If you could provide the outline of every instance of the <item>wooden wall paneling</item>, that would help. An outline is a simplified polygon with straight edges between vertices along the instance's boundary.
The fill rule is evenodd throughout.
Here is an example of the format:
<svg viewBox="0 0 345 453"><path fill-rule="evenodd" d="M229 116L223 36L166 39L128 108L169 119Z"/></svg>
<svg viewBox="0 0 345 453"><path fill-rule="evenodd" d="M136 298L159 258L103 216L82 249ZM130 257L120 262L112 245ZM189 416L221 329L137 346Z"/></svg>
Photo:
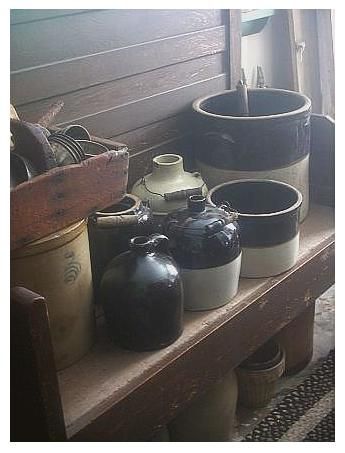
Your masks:
<svg viewBox="0 0 345 453"><path fill-rule="evenodd" d="M272 18L272 35L276 37L272 47L272 63L274 67L274 75L272 83L275 88L280 88L298 91L299 87L297 68L297 62L294 26L292 15L292 10L282 9L277 9L274 16Z"/></svg>
<svg viewBox="0 0 345 453"><path fill-rule="evenodd" d="M144 151L146 142L148 148L157 147L160 141L165 147L167 140L178 139L186 133L190 133L187 122L179 121L175 126L173 118L178 119L190 110L191 103L197 97L227 88L229 70L227 32L228 24L228 10L87 10L79 14L42 18L34 22L12 24L12 50L11 101L18 109L20 117L28 121L36 122L44 111L57 99L62 99L66 104L55 120L58 127L77 122L88 128L91 134L104 138L110 138L127 143L121 136L126 136L133 147L133 153ZM170 133L167 128L167 123L173 129ZM159 130L164 134L158 137ZM176 129L182 126L181 132ZM61 36L57 37L58 30Z"/></svg>
<svg viewBox="0 0 345 453"><path fill-rule="evenodd" d="M17 71L13 71L11 75L11 102L17 106L49 97L57 96L66 91L70 92L152 70L162 67L179 63L208 55L216 54L225 50L225 26L217 27L151 41L132 46L107 51L96 54L77 57L70 60L65 60L42 66L21 69Z"/></svg>
<svg viewBox="0 0 345 453"><path fill-rule="evenodd" d="M162 143L176 139L178 139L185 135L184 127L190 119L190 112L184 112L147 125L143 127L135 129L113 137L108 139L118 141L127 145L130 156L137 153L145 150L145 149L157 146Z"/></svg>
<svg viewBox="0 0 345 453"><path fill-rule="evenodd" d="M290 88L296 91L300 91L300 85L298 73L298 69L297 58L298 58L296 36L293 15L292 10L287 10L282 13L282 18L286 23L288 38L289 47L288 58L290 74L291 79Z"/></svg>
<svg viewBox="0 0 345 453"><path fill-rule="evenodd" d="M92 10L84 14L59 17L30 23L13 25L11 29L11 70L14 71L19 69L42 65L123 47L214 27L222 25L221 11L215 9L187 10L141 9L137 10L113 9L96 11Z"/></svg>
<svg viewBox="0 0 345 453"><path fill-rule="evenodd" d="M291 27L294 32L294 43L295 61L297 66L298 86L298 90L310 98L312 102L312 111L316 113L322 113L322 94L320 82L320 71L318 41L317 20L317 10L311 9L294 9L289 12L292 24Z"/></svg>
<svg viewBox="0 0 345 453"><path fill-rule="evenodd" d="M82 125L89 129L92 134L107 138L111 136L114 137L127 131L132 130L177 114L189 109L193 100L198 97L206 94L226 89L227 83L227 78L226 74L221 74L211 78L190 84L171 90L153 95L115 108L82 118L75 119ZM56 126L63 126L71 123L70 122L62 123L58 122Z"/></svg>
<svg viewBox="0 0 345 453"><path fill-rule="evenodd" d="M126 105L134 101L178 88L188 83L195 82L213 77L223 72L223 63L222 54L216 54L195 59L174 65L174 67L168 66L151 71L123 78L103 84L50 98L21 106L15 105L19 116L27 121L36 122L43 112L47 111L50 105L60 99L64 101L64 107L56 118L58 123L76 122L81 118Z"/></svg>
<svg viewBox="0 0 345 453"><path fill-rule="evenodd" d="M72 15L77 14L84 12L88 12L88 10L82 9L21 9L10 9L10 24L12 25L38 21L43 20Z"/></svg>
<svg viewBox="0 0 345 453"><path fill-rule="evenodd" d="M331 9L318 9L316 12L316 18L318 41L319 70L320 76L321 109L320 112L324 114L329 115L333 118L335 117L335 78L334 55L333 50L334 48L332 30L331 13Z"/></svg>
<svg viewBox="0 0 345 453"><path fill-rule="evenodd" d="M241 77L241 10L237 9L229 9L228 12L228 28L227 26L228 34L227 38L228 50L228 59L229 89L235 89L236 85Z"/></svg>

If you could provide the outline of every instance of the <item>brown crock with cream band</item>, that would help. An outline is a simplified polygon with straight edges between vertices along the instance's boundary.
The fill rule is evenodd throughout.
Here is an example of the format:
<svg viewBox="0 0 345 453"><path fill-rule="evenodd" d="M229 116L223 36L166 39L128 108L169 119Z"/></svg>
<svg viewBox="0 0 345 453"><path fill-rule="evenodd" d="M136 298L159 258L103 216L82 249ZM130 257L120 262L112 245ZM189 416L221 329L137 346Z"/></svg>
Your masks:
<svg viewBox="0 0 345 453"><path fill-rule="evenodd" d="M209 188L228 181L243 179L269 179L285 182L295 187L302 193L303 201L301 208L300 220L303 221L307 215L309 203L309 170L311 102L305 95L293 91L265 88L265 89L248 89L249 116L242 116L238 109L238 94L236 90L229 90L197 99L193 104L195 127L195 144L197 167Z"/></svg>

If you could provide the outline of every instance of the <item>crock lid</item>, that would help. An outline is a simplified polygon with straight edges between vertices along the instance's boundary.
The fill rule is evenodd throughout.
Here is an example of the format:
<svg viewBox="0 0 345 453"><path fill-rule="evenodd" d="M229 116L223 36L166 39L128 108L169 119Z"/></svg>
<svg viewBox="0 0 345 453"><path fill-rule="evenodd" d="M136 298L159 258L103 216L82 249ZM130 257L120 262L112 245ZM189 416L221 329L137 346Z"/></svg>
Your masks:
<svg viewBox="0 0 345 453"><path fill-rule="evenodd" d="M193 195L188 198L188 204L186 208L179 209L172 212L167 215L165 223L166 227L170 232L179 231L186 233L209 236L223 229L225 225L233 222L238 217L234 211L226 210L227 206L217 207L206 204L206 198L201 195Z"/></svg>
<svg viewBox="0 0 345 453"><path fill-rule="evenodd" d="M15 250L11 254L11 259L21 258L25 256L38 255L36 254L44 253L62 246L73 240L85 230L87 225L87 219L83 219L79 221L60 230L50 234L44 237Z"/></svg>

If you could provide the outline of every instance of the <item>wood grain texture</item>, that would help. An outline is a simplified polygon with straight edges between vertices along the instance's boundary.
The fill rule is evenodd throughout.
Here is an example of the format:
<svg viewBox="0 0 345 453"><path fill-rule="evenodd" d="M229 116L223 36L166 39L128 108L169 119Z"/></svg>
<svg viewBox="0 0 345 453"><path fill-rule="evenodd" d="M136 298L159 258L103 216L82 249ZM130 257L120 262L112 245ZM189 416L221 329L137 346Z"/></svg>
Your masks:
<svg viewBox="0 0 345 453"><path fill-rule="evenodd" d="M287 57L289 63L288 67L290 71L291 82L289 88L299 92L300 86L298 74L297 56L296 39L294 23L292 10L286 10L282 15L282 19L285 23L287 28L288 41L289 47L289 51Z"/></svg>
<svg viewBox="0 0 345 453"><path fill-rule="evenodd" d="M329 115L333 118L335 117L335 75L334 48L332 32L331 13L331 9L316 9L316 18L318 42L319 67L320 77L321 107L321 113Z"/></svg>
<svg viewBox="0 0 345 453"><path fill-rule="evenodd" d="M167 423L196 395L206 391L209 385L243 360L268 339L301 313L323 292L334 282L334 229L332 209L313 205L308 219L302 224L300 253L298 263L289 271L279 276L263 279L241 279L239 291L235 298L227 305L218 309L206 312L185 313L185 328L181 338L164 350L145 353L136 353L120 349L110 343L103 326L99 325L99 344L77 365L58 373L68 435L71 440L144 440L161 424Z"/></svg>
<svg viewBox="0 0 345 453"><path fill-rule="evenodd" d="M57 17L66 16L74 14L78 14L83 12L87 12L87 10L79 9L69 9L65 10L61 9L10 9L10 21L11 25L19 24L24 23L55 18Z"/></svg>
<svg viewBox="0 0 345 453"><path fill-rule="evenodd" d="M241 77L241 10L237 9L232 9L228 11L228 28L227 26L228 34L228 48L229 70L229 89L235 89L236 85Z"/></svg>
<svg viewBox="0 0 345 453"><path fill-rule="evenodd" d="M297 71L296 48L294 28L292 17L292 10L282 9L276 9L275 14L272 19L271 24L272 35L277 37L272 44L272 54L271 59L274 65L274 70L272 84L275 88L280 88L298 91L298 76Z"/></svg>
<svg viewBox="0 0 345 453"><path fill-rule="evenodd" d="M61 441L66 439L65 427L52 346L47 309L44 298L33 292L21 287L11 288L11 441Z"/></svg>
<svg viewBox="0 0 345 453"><path fill-rule="evenodd" d="M128 176L128 153L124 151L109 151L98 156L85 160L81 164L55 168L27 182L20 184L11 191L11 250L19 247L57 231L79 220L87 217L93 212L100 210L117 202L123 197L126 192Z"/></svg>
<svg viewBox="0 0 345 453"><path fill-rule="evenodd" d="M189 84L214 77L224 72L222 54L216 54L173 65L174 69L169 66L129 77L124 78L74 92L64 94L44 100L16 107L20 117L28 121L35 122L49 107L52 103L61 99L64 103L64 107L58 115L55 122L62 123L77 121L81 118L90 116L119 107L124 107L128 104L150 96L156 95L162 92L170 91Z"/></svg>
<svg viewBox="0 0 345 453"><path fill-rule="evenodd" d="M126 77L179 63L208 55L219 53L225 50L225 26L218 27L165 38L118 49L114 49L97 54L78 57L65 61L59 61L48 65L21 69L11 73L11 99L16 106L65 93L74 91Z"/></svg>
<svg viewBox="0 0 345 453"><path fill-rule="evenodd" d="M64 126L76 121L88 129L91 134L107 138L119 135L126 132L183 112L190 109L192 101L198 97L207 94L220 91L226 88L227 78L226 74L221 74L209 79L189 84L182 87L155 94L109 110L85 117L75 119L65 123L57 123L58 128Z"/></svg>
<svg viewBox="0 0 345 453"><path fill-rule="evenodd" d="M164 119L131 131L110 138L110 140L114 140L126 143L130 156L143 151L148 148L157 147L160 143L164 143L169 140L179 139L183 135L187 133L186 126L189 122L191 113L187 111L175 116L169 117Z"/></svg>
<svg viewBox="0 0 345 453"><path fill-rule="evenodd" d="M175 132L169 133L162 123L171 117L178 117L188 111L193 100L197 97L227 88L229 70L227 33L228 21L228 10L89 10L77 14L43 18L37 10L37 19L12 25L11 50L11 94L22 118L35 123L50 104L60 97L66 104L56 119L56 125L61 126L76 123L87 127L91 135L127 142L118 136L126 135L134 153L145 150L144 140L148 139L147 148L157 147L160 142L164 145L169 140L173 140ZM174 137L184 135L188 126L188 122L179 124L183 130ZM154 134L152 124L161 123ZM159 128L163 134L160 140L158 136ZM62 14L70 10L60 10Z"/></svg>
<svg viewBox="0 0 345 453"><path fill-rule="evenodd" d="M222 25L221 11L214 9L187 10L141 9L112 9L110 10L90 10L86 13L75 15L54 18L47 20L15 25L11 30L11 71L46 64L124 47L177 35L215 27Z"/></svg>

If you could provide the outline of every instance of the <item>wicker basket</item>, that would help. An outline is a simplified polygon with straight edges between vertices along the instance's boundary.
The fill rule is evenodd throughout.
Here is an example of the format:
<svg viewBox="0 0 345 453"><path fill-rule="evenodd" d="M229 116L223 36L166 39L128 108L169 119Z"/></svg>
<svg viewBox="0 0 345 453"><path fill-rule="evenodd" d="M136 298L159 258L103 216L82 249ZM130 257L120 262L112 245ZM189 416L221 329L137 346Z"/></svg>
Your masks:
<svg viewBox="0 0 345 453"><path fill-rule="evenodd" d="M277 380L283 375L285 367L285 352L282 350L278 363L268 368L256 369L254 370L239 366L236 371L238 377L239 395L238 399L241 405L250 408L256 408L263 407L269 403L275 392L276 384Z"/></svg>

